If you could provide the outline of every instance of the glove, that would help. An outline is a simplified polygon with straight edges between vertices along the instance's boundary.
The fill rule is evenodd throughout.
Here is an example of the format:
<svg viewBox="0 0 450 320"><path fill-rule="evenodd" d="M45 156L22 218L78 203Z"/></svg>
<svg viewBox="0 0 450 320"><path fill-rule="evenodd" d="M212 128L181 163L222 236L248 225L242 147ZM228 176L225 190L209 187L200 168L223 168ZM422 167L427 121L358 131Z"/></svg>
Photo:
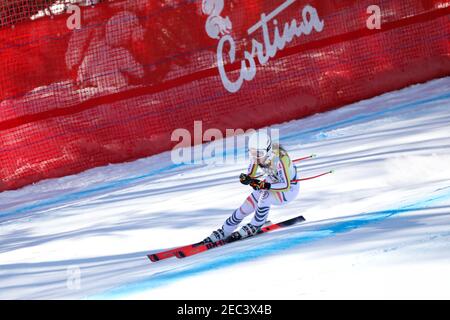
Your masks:
<svg viewBox="0 0 450 320"><path fill-rule="evenodd" d="M248 175L243 173L240 176L240 182L245 185L249 185L253 179Z"/></svg>
<svg viewBox="0 0 450 320"><path fill-rule="evenodd" d="M242 173L240 176L240 182L245 185L249 185L255 190L269 190L271 185L270 183L256 179L250 177L249 175Z"/></svg>
<svg viewBox="0 0 450 320"><path fill-rule="evenodd" d="M256 179L252 179L251 183L250 181L250 186L255 190L269 190L271 186L271 184L267 182Z"/></svg>

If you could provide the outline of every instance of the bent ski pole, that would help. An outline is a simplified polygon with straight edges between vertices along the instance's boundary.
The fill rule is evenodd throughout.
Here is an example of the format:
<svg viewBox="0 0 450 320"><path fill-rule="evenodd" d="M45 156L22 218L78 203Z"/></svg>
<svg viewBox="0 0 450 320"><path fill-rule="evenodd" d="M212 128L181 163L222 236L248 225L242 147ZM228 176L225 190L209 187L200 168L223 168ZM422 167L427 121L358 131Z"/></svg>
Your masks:
<svg viewBox="0 0 450 320"><path fill-rule="evenodd" d="M315 176L304 178L303 178L290 181L293 182L298 182L302 181L311 180L325 175L330 174L334 172L334 170L332 170Z"/></svg>

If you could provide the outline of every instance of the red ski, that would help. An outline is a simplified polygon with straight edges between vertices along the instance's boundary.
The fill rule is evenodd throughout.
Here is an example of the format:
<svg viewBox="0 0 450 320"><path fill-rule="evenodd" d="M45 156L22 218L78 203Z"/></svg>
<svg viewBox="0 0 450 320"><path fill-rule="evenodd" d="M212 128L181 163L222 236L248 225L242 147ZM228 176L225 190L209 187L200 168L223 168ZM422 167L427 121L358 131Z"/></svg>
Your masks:
<svg viewBox="0 0 450 320"><path fill-rule="evenodd" d="M204 242L200 242L198 243L192 244L180 247L178 247L164 251L152 254L147 255L148 258L153 262L155 262L169 258L174 256L176 252L181 250L182 251L190 248L197 245L200 245Z"/></svg>
<svg viewBox="0 0 450 320"><path fill-rule="evenodd" d="M196 243L179 247L177 247L163 251L147 255L147 256L152 262L156 262L162 260L173 257L179 251L183 251L188 250L192 248L194 248L203 244L203 241ZM270 226L273 224L269 221L265 222L265 226Z"/></svg>
<svg viewBox="0 0 450 320"><path fill-rule="evenodd" d="M181 248L175 251L175 256L178 258L183 258L197 254L208 250L234 242L241 240L250 239L248 238L244 238L242 239L230 237L226 240L223 240L213 243L204 244L203 242L189 246ZM286 227L305 221L304 216L298 216L278 223L263 227L257 235L264 233L270 232L278 229Z"/></svg>

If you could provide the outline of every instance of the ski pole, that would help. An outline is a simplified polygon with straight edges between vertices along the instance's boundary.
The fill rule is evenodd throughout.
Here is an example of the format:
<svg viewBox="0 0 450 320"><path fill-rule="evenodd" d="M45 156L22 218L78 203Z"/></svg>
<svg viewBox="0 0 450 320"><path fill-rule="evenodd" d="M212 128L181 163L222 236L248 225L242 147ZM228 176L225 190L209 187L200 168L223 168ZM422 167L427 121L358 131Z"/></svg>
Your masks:
<svg viewBox="0 0 450 320"><path fill-rule="evenodd" d="M334 172L334 170L332 170L315 176L304 178L303 178L290 181L293 182L298 182L308 180L314 179L325 175L330 174Z"/></svg>
<svg viewBox="0 0 450 320"><path fill-rule="evenodd" d="M293 162L297 162L313 158L317 157L315 156L317 155L313 154L312 155L296 159L293 160Z"/></svg>
<svg viewBox="0 0 450 320"><path fill-rule="evenodd" d="M307 156L300 158L292 160L292 162L297 162L313 158L317 157L316 156L316 154L312 154L309 156ZM255 177L255 178L259 178L265 175L263 174L260 175Z"/></svg>

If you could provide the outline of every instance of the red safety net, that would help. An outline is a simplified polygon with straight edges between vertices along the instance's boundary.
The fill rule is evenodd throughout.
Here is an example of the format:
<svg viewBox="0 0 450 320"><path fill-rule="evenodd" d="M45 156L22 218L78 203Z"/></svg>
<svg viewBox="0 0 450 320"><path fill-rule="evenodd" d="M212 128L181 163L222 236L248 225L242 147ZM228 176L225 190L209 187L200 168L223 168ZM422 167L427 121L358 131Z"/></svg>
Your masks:
<svg viewBox="0 0 450 320"><path fill-rule="evenodd" d="M370 17L378 11L367 11L374 1L348 0L147 0L105 1L94 6L79 6L81 21L77 26L78 10L67 7L57 15L55 10L64 6L64 1L38 0L13 0L0 7L0 191L19 187L47 178L63 176L110 163L124 162L168 150L178 142L171 141L171 133L178 128L193 130L194 121L203 121L203 129L257 128L321 112L409 85L450 74L450 1L417 0L393 1L381 0L375 1L381 12L381 29L369 29L367 23L377 22Z"/></svg>

